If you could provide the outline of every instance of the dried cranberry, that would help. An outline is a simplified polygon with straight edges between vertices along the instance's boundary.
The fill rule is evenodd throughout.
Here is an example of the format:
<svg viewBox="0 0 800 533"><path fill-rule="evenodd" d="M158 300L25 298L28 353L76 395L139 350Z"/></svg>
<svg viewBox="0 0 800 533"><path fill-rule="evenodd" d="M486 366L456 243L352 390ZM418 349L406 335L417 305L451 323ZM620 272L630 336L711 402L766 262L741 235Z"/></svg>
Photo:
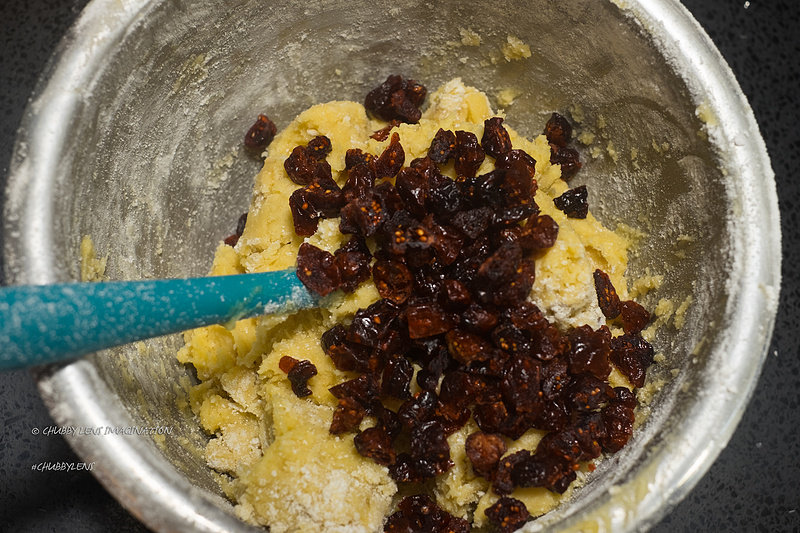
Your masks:
<svg viewBox="0 0 800 533"><path fill-rule="evenodd" d="M291 153L284 163L284 168L290 178L299 185L306 185L313 182L315 172L318 162L315 156L304 146L298 146L293 149Z"/></svg>
<svg viewBox="0 0 800 533"><path fill-rule="evenodd" d="M427 495L421 495L407 496L399 503L397 512L390 516L384 531L388 533L400 532L407 533L466 533L470 531L469 524L462 519L454 517L441 509Z"/></svg>
<svg viewBox="0 0 800 533"><path fill-rule="evenodd" d="M565 492L571 483L575 481L577 477L576 470L572 468L561 472L561 476L552 484L547 486L548 490L561 494Z"/></svg>
<svg viewBox="0 0 800 533"><path fill-rule="evenodd" d="M371 401L379 395L379 388L376 380L374 376L368 374L364 374L356 378L341 383L330 388L329 390L337 399L348 398L353 398L364 406L369 405Z"/></svg>
<svg viewBox="0 0 800 533"><path fill-rule="evenodd" d="M301 360L289 371L288 376L294 393L299 397L307 396L312 394L312 391L308 388L307 383L309 379L318 373L318 372L314 364L307 360Z"/></svg>
<svg viewBox="0 0 800 533"><path fill-rule="evenodd" d="M484 132L481 140L481 144L485 152L494 158L496 158L510 151L512 148L510 137L506 129L502 126L503 118L499 117L493 117L485 120L484 125Z"/></svg>
<svg viewBox="0 0 800 533"><path fill-rule="evenodd" d="M523 259L518 266L511 282L501 287L496 291L492 295L491 301L496 305L509 306L514 306L524 301L530 293L535 280L535 262L531 259Z"/></svg>
<svg viewBox="0 0 800 533"><path fill-rule="evenodd" d="M413 214L417 216L424 216L427 193L427 181L421 173L416 169L411 167L407 167L400 170L396 177L395 186L407 209Z"/></svg>
<svg viewBox="0 0 800 533"><path fill-rule="evenodd" d="M535 169L536 161L526 152L520 149L513 149L509 151L501 154L496 158L495 167L499 169L507 169L513 166L523 165L527 170L529 176L533 179L535 174Z"/></svg>
<svg viewBox="0 0 800 533"><path fill-rule="evenodd" d="M493 473L500 459L507 449L505 442L502 438L494 434L489 434L481 432L474 432L466 439L465 446L466 454L472 464L473 469L475 473L485 478L489 479Z"/></svg>
<svg viewBox="0 0 800 533"><path fill-rule="evenodd" d="M493 210L486 206L478 208L457 212L451 220L452 224L470 238L475 239L487 230L492 220Z"/></svg>
<svg viewBox="0 0 800 533"><path fill-rule="evenodd" d="M382 84L369 92L366 96L364 106L371 113L380 119L388 121L396 119L409 123L417 123L422 114L419 108L427 93L425 87L410 79L407 80L398 75L390 75Z"/></svg>
<svg viewBox="0 0 800 533"><path fill-rule="evenodd" d="M621 302L620 313L623 325L624 332L628 334L635 334L640 332L649 322L651 317L649 312L643 306L632 300Z"/></svg>
<svg viewBox="0 0 800 533"><path fill-rule="evenodd" d="M290 195L289 202L290 210L292 215L294 230L297 235L304 236L311 236L317 231L320 214L307 197L307 191L304 189L297 189Z"/></svg>
<svg viewBox="0 0 800 533"><path fill-rule="evenodd" d="M514 465L511 476L513 484L520 487L547 487L551 486L559 480L563 475L564 468L560 460L542 454L538 453L528 457Z"/></svg>
<svg viewBox="0 0 800 533"><path fill-rule="evenodd" d="M384 429L379 427L372 427L358 433L354 438L354 442L356 449L362 456L367 457L379 464L386 466L390 465L395 462L396 457L396 453L392 446L392 442L390 437Z"/></svg>
<svg viewBox="0 0 800 533"><path fill-rule="evenodd" d="M348 177L342 189L343 194L346 202L348 202L365 197L374 186L376 178L373 164L360 163L349 168L347 175Z"/></svg>
<svg viewBox="0 0 800 533"><path fill-rule="evenodd" d="M593 274L595 287L599 306L605 317L609 319L615 319L620 313L620 299L608 275L600 269L596 269Z"/></svg>
<svg viewBox="0 0 800 533"><path fill-rule="evenodd" d="M544 398L549 400L556 398L569 383L570 379L568 373L568 363L562 359L556 359L551 361L542 367L541 374L542 381L541 388Z"/></svg>
<svg viewBox="0 0 800 533"><path fill-rule="evenodd" d="M512 478L512 474L517 465L531 459L531 452L527 450L521 450L501 458L493 477L493 488L496 493L503 495L510 494L514 488L514 482Z"/></svg>
<svg viewBox="0 0 800 533"><path fill-rule="evenodd" d="M343 326L339 324L325 332L322 336L322 345L325 352L332 360L337 369L344 371L351 371L363 366L363 361L367 358L362 347L346 341L347 330Z"/></svg>
<svg viewBox="0 0 800 533"><path fill-rule="evenodd" d="M322 134L313 138L307 145L307 150L310 155L320 162L322 160L331 152L332 146L330 139Z"/></svg>
<svg viewBox="0 0 800 533"><path fill-rule="evenodd" d="M329 431L332 434L339 434L347 432L354 431L358 428L366 413L365 409L355 398L346 397L338 400L338 404L333 413L332 420Z"/></svg>
<svg viewBox="0 0 800 533"><path fill-rule="evenodd" d="M654 351L652 346L638 335L629 334L625 334L611 339L611 350L610 358L613 363L628 379L634 387L640 387L644 386L646 375L646 370L652 363L654 355Z"/></svg>
<svg viewBox="0 0 800 533"><path fill-rule="evenodd" d="M409 335L412 339L416 339L445 333L454 327L455 321L451 315L447 313L436 303L416 303L408 306L406 312Z"/></svg>
<svg viewBox="0 0 800 533"><path fill-rule="evenodd" d="M334 252L335 259L340 272L342 282L341 287L345 292L352 292L364 281L369 279L370 273L369 264L371 260L371 255L364 239L358 236L353 236L350 240Z"/></svg>
<svg viewBox="0 0 800 533"><path fill-rule="evenodd" d="M537 413L541 408L539 399L540 385L540 365L532 358L520 354L512 356L503 373L503 378L501 382L501 389L506 404L514 408L517 413Z"/></svg>
<svg viewBox="0 0 800 533"><path fill-rule="evenodd" d="M347 149L345 157L345 169L350 170L359 164L363 164L370 167L374 164L375 158L372 154L364 152L360 149Z"/></svg>
<svg viewBox="0 0 800 533"><path fill-rule="evenodd" d="M518 242L524 251L537 251L549 248L554 245L557 238L559 227L555 220L548 215L534 215L527 221L522 230L521 236Z"/></svg>
<svg viewBox="0 0 800 533"><path fill-rule="evenodd" d="M310 378L317 374L317 370L314 364L307 360L297 360L289 356L283 356L279 362L279 368L286 373L291 384L291 388L297 397L304 397L312 394L312 391L308 388L307 383Z"/></svg>
<svg viewBox="0 0 800 533"><path fill-rule="evenodd" d="M375 165L377 178L392 178L399 172L405 160L405 153L397 133L393 133L390 142L381 154L377 159Z"/></svg>
<svg viewBox="0 0 800 533"><path fill-rule="evenodd" d="M520 354L529 355L531 352L531 337L508 321L502 321L491 333L492 340L497 347L511 354Z"/></svg>
<svg viewBox="0 0 800 533"><path fill-rule="evenodd" d="M522 221L539 212L538 206L532 202L528 202L508 207L501 208L493 212L492 225L503 227L504 229L509 227L514 228L518 228L517 224ZM505 239L508 241L513 241L518 239Z"/></svg>
<svg viewBox="0 0 800 533"><path fill-rule="evenodd" d="M556 326L549 324L544 328L532 336L533 353L539 359L543 361L549 361L561 355L566 351L568 344L566 337L561 334Z"/></svg>
<svg viewBox="0 0 800 533"><path fill-rule="evenodd" d="M491 295L491 291L499 287L504 284L513 280L517 272L517 265L522 259L522 251L520 247L517 243L507 243L498 248L496 252L482 263L478 271L478 279L482 289Z"/></svg>
<svg viewBox="0 0 800 533"><path fill-rule="evenodd" d="M438 420L430 420L422 423L412 429L411 436L411 454L412 458L426 462L436 470L436 474L442 473L452 466L450 459L450 449L444 427Z"/></svg>
<svg viewBox="0 0 800 533"><path fill-rule="evenodd" d="M257 150L262 150L268 146L272 141L277 132L275 124L264 114L259 114L255 123L250 128L244 138L244 143L247 148Z"/></svg>
<svg viewBox="0 0 800 533"><path fill-rule="evenodd" d="M568 405L579 412L595 411L605 405L613 395L613 389L604 381L591 374L582 374L574 379L567 388L565 392L568 399Z"/></svg>
<svg viewBox="0 0 800 533"><path fill-rule="evenodd" d="M439 303L449 310L459 310L471 304L472 300L469 290L462 282L451 279L445 279L442 284L442 290L439 296Z"/></svg>
<svg viewBox="0 0 800 533"><path fill-rule="evenodd" d="M419 171L423 176L428 184L434 186L441 182L444 178L437 165L431 158L427 156L423 158L418 158L411 161L410 167Z"/></svg>
<svg viewBox="0 0 800 533"><path fill-rule="evenodd" d="M478 185L478 199L481 205L492 207L493 213L495 209L502 209L509 206L507 193L504 189L504 183L507 169L495 168L494 170L477 177L480 181Z"/></svg>
<svg viewBox="0 0 800 533"><path fill-rule="evenodd" d="M634 413L633 408L617 402L612 402L602 410L602 417L606 432L606 436L602 441L603 450L607 452L614 453L620 450L628 441L633 433Z"/></svg>
<svg viewBox="0 0 800 533"><path fill-rule="evenodd" d="M558 146L559 147L564 147L571 140L572 132L572 126L564 116L554 112L548 120L545 126L543 133L547 138L549 142Z"/></svg>
<svg viewBox="0 0 800 533"><path fill-rule="evenodd" d="M423 477L418 468L418 462L411 457L409 453L404 452L397 455L394 463L389 466L389 474L392 479L399 483L410 483L423 481Z"/></svg>
<svg viewBox="0 0 800 533"><path fill-rule="evenodd" d="M414 295L421 298L434 297L439 294L442 289L442 285L444 278L443 273L433 263L419 265L415 264L411 267L414 277Z"/></svg>
<svg viewBox="0 0 800 533"><path fill-rule="evenodd" d="M508 318L514 326L523 331L530 333L535 333L545 328L548 324L541 311L536 305L530 302L523 302L509 309L508 314Z"/></svg>
<svg viewBox="0 0 800 533"><path fill-rule="evenodd" d="M635 395L632 390L625 387L615 387L613 390L614 395L613 402L621 404L632 409L636 408L638 406L638 402Z"/></svg>
<svg viewBox="0 0 800 533"><path fill-rule="evenodd" d="M391 300L397 304L401 304L405 302L411 294L413 289L413 278L411 273L405 265L399 261L386 259L380 259L373 265L372 270L373 278L377 289L381 297Z"/></svg>
<svg viewBox="0 0 800 533"><path fill-rule="evenodd" d="M450 516L447 521L443 529L440 529L441 533L470 533L471 529L470 523L466 520L460 517Z"/></svg>
<svg viewBox="0 0 800 533"><path fill-rule="evenodd" d="M349 347L346 345L345 338L347 331L341 324L337 324L322 334L322 348L329 357L333 360L335 366L340 370L353 370L355 367L355 363L349 355ZM343 361L337 361L340 357ZM342 355L338 354L342 351Z"/></svg>
<svg viewBox="0 0 800 533"><path fill-rule="evenodd" d="M358 310L355 314L348 330L346 338L349 341L373 348L377 346L380 340L387 332L392 330L394 321L398 314L398 310L385 300L379 300L366 308Z"/></svg>
<svg viewBox="0 0 800 533"><path fill-rule="evenodd" d="M462 370L454 370L446 373L440 385L440 395L439 393L440 404L449 406L455 411L460 411L467 407L475 398L477 380L468 373Z"/></svg>
<svg viewBox="0 0 800 533"><path fill-rule="evenodd" d="M330 174L330 168L325 162L325 165L318 165L314 180L315 181L303 188L305 200L309 202L311 206L319 216L328 218L338 216L340 209L344 206L345 202L344 196L340 188L332 178Z"/></svg>
<svg viewBox="0 0 800 533"><path fill-rule="evenodd" d="M388 138L390 133L392 129L400 125L401 123L400 121L395 119L390 121L388 125L383 128L376 131L369 137L380 142L384 141Z"/></svg>
<svg viewBox="0 0 800 533"><path fill-rule="evenodd" d="M473 409L473 414L478 427L483 431L487 433L499 433L508 416L508 411L505 405L502 401L498 401L489 403L476 405Z"/></svg>
<svg viewBox="0 0 800 533"><path fill-rule="evenodd" d="M410 397L409 387L413 374L413 368L410 362L404 357L396 355L389 359L384 368L382 378L381 391L383 395L392 397L403 400Z"/></svg>
<svg viewBox="0 0 800 533"><path fill-rule="evenodd" d="M348 202L341 210L340 231L347 234L357 234L366 237L374 236L378 231L385 217L385 210L379 197L373 193L363 197L354 199Z"/></svg>
<svg viewBox="0 0 800 533"><path fill-rule="evenodd" d="M565 428L569 422L570 416L570 412L563 402L556 400L545 400L542 405L542 409L536 421L536 428L549 431L559 431Z"/></svg>
<svg viewBox="0 0 800 533"><path fill-rule="evenodd" d="M585 219L588 213L588 194L586 186L584 185L568 190L558 197L554 198L554 203L557 208L562 211L570 218Z"/></svg>
<svg viewBox="0 0 800 533"><path fill-rule="evenodd" d="M477 176L469 177L460 175L456 177L455 182L459 189L465 209L483 206L481 196L481 187L484 180L484 176Z"/></svg>
<svg viewBox="0 0 800 533"><path fill-rule="evenodd" d="M452 131L444 130L440 128L435 135L428 150L428 157L435 162L439 164L444 164L452 157L453 157L456 146L456 136Z"/></svg>
<svg viewBox="0 0 800 533"><path fill-rule="evenodd" d="M592 413L582 417L574 425L574 433L582 451L581 461L586 462L597 458L601 455L602 451L600 442L606 438L606 428L600 413Z"/></svg>
<svg viewBox="0 0 800 533"><path fill-rule="evenodd" d="M550 163L560 165L561 171L561 178L566 181L573 177L582 167L579 154L575 149L568 147L558 147L556 146L552 148L550 159Z"/></svg>
<svg viewBox="0 0 800 533"><path fill-rule="evenodd" d="M606 379L610 373L611 369L609 362L611 334L607 327L603 326L595 332L587 324L574 329L569 333L570 348L568 353L569 369L570 373L574 375L585 373L590 373L600 379Z"/></svg>
<svg viewBox="0 0 800 533"><path fill-rule="evenodd" d="M522 229L519 225L515 225L507 226L503 223L503 227L500 228L497 234L498 244L503 244L513 242L518 242L520 238L522 233Z"/></svg>
<svg viewBox="0 0 800 533"><path fill-rule="evenodd" d="M492 330L497 325L498 319L497 314L487 308L473 302L465 311L461 317L461 323L467 328L478 333L486 333Z"/></svg>
<svg viewBox="0 0 800 533"><path fill-rule="evenodd" d="M429 215L424 222L431 232L433 236L432 246L437 260L441 265L446 266L452 264L459 256L463 248L464 240L460 233L452 227L447 225L438 226L432 221L432 217Z"/></svg>
<svg viewBox="0 0 800 533"><path fill-rule="evenodd" d="M491 357L492 348L490 344L478 335L457 329L454 329L446 333L446 338L450 354L455 359L465 365L475 361L485 360Z"/></svg>
<svg viewBox="0 0 800 533"><path fill-rule="evenodd" d="M574 428L568 428L563 430L551 432L544 436L537 446L536 455L543 458L556 458L563 463L570 466L577 465L580 461L584 460L584 453Z"/></svg>
<svg viewBox="0 0 800 533"><path fill-rule="evenodd" d="M456 139L455 156L455 169L457 174L471 177L476 175L477 171L485 159L485 154L483 149L478 142L476 135L470 132L460 130L455 132Z"/></svg>
<svg viewBox="0 0 800 533"><path fill-rule="evenodd" d="M321 296L325 296L339 288L341 281L341 276L333 255L308 243L302 243L298 251L297 262L297 274L302 283L311 291Z"/></svg>
<svg viewBox="0 0 800 533"><path fill-rule="evenodd" d="M298 360L289 356L283 356L279 361L279 366L278 364L280 370L287 374L295 367L298 362Z"/></svg>
<svg viewBox="0 0 800 533"><path fill-rule="evenodd" d="M406 255L405 259L410 268L418 267L428 263L432 256L432 251L427 249L431 247L434 238L431 229L413 217L406 211L398 211L389 216L384 225L384 234L386 238L388 251L395 255ZM418 256L420 260L415 265L409 264L418 257L412 254L423 251L423 255Z"/></svg>
<svg viewBox="0 0 800 533"><path fill-rule="evenodd" d="M503 497L485 510L485 514L489 520L497 525L501 533L510 533L522 527L531 517L524 503L516 499L508 497Z"/></svg>
<svg viewBox="0 0 800 533"><path fill-rule="evenodd" d="M248 215L248 213L243 213L239 218L236 225L235 233L228 237L224 240L225 244L233 247L237 244L239 239L243 233L245 228Z"/></svg>
<svg viewBox="0 0 800 533"><path fill-rule="evenodd" d="M375 418L377 423L376 427L379 427L386 432L390 439L394 439L402 428L401 422L398 416L395 412L383 405L382 401L376 398L372 400L367 409L367 413L371 415Z"/></svg>
<svg viewBox="0 0 800 533"><path fill-rule="evenodd" d="M448 178L443 180L436 185L429 188L427 194L427 200L426 204L432 212L443 220L447 220L456 213L462 209L463 203L460 190L454 181Z"/></svg>
<svg viewBox="0 0 800 533"><path fill-rule="evenodd" d="M434 392L427 390L422 390L414 397L403 403L398 411L398 415L405 428L410 429L430 419L434 414L438 398Z"/></svg>

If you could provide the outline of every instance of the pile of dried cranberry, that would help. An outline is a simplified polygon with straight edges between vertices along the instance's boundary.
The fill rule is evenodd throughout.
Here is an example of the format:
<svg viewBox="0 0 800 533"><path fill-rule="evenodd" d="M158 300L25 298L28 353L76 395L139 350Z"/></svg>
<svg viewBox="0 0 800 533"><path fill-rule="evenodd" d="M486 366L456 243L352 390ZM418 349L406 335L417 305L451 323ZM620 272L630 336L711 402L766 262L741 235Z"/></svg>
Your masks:
<svg viewBox="0 0 800 533"><path fill-rule="evenodd" d="M405 154L397 131L379 157L351 148L346 155L347 182L339 188L325 159L332 147L323 135L295 148L284 164L288 176L300 186L289 198L296 233L303 236L313 235L321 218L340 217L340 231L353 237L333 254L306 243L298 249L297 274L309 289L323 296L339 289L350 292L371 276L382 299L356 313L351 323L335 325L322 336L323 348L338 369L360 374L329 389L338 400L329 431L335 434L353 432L358 453L388 467L392 478L403 484L421 483L447 471L452 465L447 437L473 418L480 429L467 437L466 451L476 474L485 477L501 497L485 514L503 531L513 531L531 517L522 502L506 496L517 487L543 487L562 494L576 477L579 464L619 450L631 437L636 400L632 391L607 384L612 362L636 386L642 386L654 349L638 334L649 320L649 313L633 301L621 302L605 272L594 272L600 307L609 320L619 320L626 334L613 339L607 325L595 330L587 325L562 332L527 298L534 282L535 255L555 244L559 225L536 206L535 162L525 151L514 149L500 117L486 119L481 140L471 132L438 130L426 156L405 164ZM393 123L418 121L425 88L412 80L393 76L369 94L365 102L370 113ZM386 531L467 531L470 525L438 508L428 497L407 497L387 522ZM551 162L561 164L564 177L569 178L581 167L577 152L568 146L572 128L564 118L554 113L544 130L551 144ZM556 206L572 217L586 217L587 189L575 188L556 200ZM506 456L506 438L517 439L530 429L549 431L535 450L523 450ZM309 393L304 383L316 372L304 362L284 361L297 395ZM494 171L476 175L486 156L494 159ZM444 176L439 167L453 160L457 179ZM374 426L360 430L365 415L375 418ZM413 378L421 390L412 396L410 389ZM366 239L374 239L376 252L371 254ZM392 124L378 135L388 139Z"/></svg>

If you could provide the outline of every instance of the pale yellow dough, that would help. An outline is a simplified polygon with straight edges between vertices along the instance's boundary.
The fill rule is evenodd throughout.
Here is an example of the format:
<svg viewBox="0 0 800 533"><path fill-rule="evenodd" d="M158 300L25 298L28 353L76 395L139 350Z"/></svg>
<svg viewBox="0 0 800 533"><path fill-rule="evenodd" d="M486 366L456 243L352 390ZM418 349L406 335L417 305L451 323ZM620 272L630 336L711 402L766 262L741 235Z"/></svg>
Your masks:
<svg viewBox="0 0 800 533"><path fill-rule="evenodd" d="M327 308L305 311L289 316L268 316L240 321L230 330L219 325L187 332L178 360L193 364L201 383L192 389L190 401L203 427L212 436L205 452L210 466L232 477L226 492L237 504L237 513L248 522L269 525L272 531L325 531L370 532L381 530L384 517L391 512L397 488L386 468L357 454L351 435L331 436L328 430L335 402L327 388L350 377L336 369L320 347L321 333L379 298L370 280L350 295L336 294ZM310 107L275 137L256 183L246 228L235 249L220 243L210 272L215 275L276 270L294 266L298 248L304 239L295 235L287 199L297 187L286 175L282 164L293 148L321 134L331 139L333 149L328 158L335 179L342 185L345 150L354 147L379 155L388 141L379 142L368 137L386 124L368 118L362 104L338 101ZM569 219L554 207L552 199L569 188L560 178L560 167L549 163L550 148L544 135L531 140L520 137L507 125L514 147L527 151L537 162L537 205L558 222L560 229L557 245L536 259L536 281L530 297L560 327L588 324L595 328L605 322L596 302L592 274L599 267L609 274L622 298L627 298L625 274L629 241L604 227L590 214L585 220ZM480 139L484 120L495 115L485 94L454 79L429 96L429 105L418 125L403 124L396 128L408 162L425 154L438 128L473 131ZM475 426L472 422L449 438L455 466L435 483L434 492L440 504L451 513L482 523L485 519L482 511L496 499L485 479L475 476L463 450L463 442ZM314 394L301 400L295 396L277 362L285 355L312 360L320 373L308 382ZM544 489L519 489L512 495L523 500L533 514L542 514L557 505L561 497ZM329 220L307 241L332 252L346 238L338 232L338 220ZM543 433L531 430L509 448L509 453L523 447L534 449ZM488 156L479 172L491 171L493 159ZM452 164L442 169L453 177Z"/></svg>

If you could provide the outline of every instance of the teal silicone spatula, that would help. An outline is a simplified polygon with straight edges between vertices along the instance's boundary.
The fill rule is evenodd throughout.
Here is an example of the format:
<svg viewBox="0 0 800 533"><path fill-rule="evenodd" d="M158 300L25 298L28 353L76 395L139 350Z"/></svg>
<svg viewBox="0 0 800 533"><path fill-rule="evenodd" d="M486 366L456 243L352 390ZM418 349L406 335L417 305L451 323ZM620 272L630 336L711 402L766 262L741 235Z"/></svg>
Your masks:
<svg viewBox="0 0 800 533"><path fill-rule="evenodd" d="M272 272L184 279L59 284L35 286L15 286L0 288L0 369L4 369L48 363L74 358L99 350L135 341L213 324L220 324L262 314L286 312L316 305L316 300L303 285L292 269Z"/></svg>

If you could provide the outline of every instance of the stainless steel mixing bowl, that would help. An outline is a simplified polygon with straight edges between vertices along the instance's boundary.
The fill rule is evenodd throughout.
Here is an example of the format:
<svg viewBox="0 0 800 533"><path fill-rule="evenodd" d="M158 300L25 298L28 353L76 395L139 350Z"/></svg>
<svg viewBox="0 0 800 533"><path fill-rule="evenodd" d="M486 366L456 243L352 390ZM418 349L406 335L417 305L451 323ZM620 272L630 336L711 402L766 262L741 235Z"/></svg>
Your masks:
<svg viewBox="0 0 800 533"><path fill-rule="evenodd" d="M508 121L525 134L537 134L551 110L566 112L595 134L594 157L585 149L586 166L577 179L590 185L593 211L609 226L622 222L649 233L630 261L631 280L647 271L664 276L663 285L643 300L652 309L659 298L692 299L682 328L661 327L655 345L666 358L649 373L656 388L648 415L625 450L604 462L564 506L528 525L527 529L625 531L653 524L696 483L727 442L755 385L772 329L779 283L780 241L776 193L768 158L754 118L729 69L703 31L677 2L665 0L495 2L332 0L310 2L93 0L62 44L26 115L18 137L4 210L6 277L13 283L44 283L78 279L80 237L91 235L101 254L109 254L107 276L116 280L205 274L217 242L231 231L239 214L245 210L258 163L241 151L242 135L258 112L266 112L281 126L308 105L333 99L357 99L389 73L404 73L432 87L457 75L494 97L504 88L521 93L507 109ZM244 531L250 528L236 519L201 454L206 438L186 405L182 386L191 373L174 359L181 336L171 336L39 370L39 388L57 423L75 428L171 427L165 438L134 434L68 435L69 441L111 493L148 526L159 531ZM510 34L531 45L531 58L507 62L499 50ZM472 29L483 37L480 47L463 46L459 29Z"/></svg>

